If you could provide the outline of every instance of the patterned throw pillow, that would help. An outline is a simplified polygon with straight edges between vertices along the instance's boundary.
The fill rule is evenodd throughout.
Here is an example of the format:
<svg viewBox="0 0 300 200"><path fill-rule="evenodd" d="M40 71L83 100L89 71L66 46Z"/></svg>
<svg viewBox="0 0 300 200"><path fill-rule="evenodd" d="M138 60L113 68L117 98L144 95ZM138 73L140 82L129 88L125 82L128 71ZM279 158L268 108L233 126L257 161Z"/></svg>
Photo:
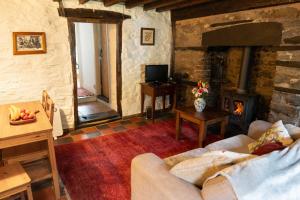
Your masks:
<svg viewBox="0 0 300 200"><path fill-rule="evenodd" d="M255 150L252 153L252 154L260 156L261 155L267 154L277 150L281 150L285 148L286 147L281 144L283 143L277 142L273 143L268 143L263 145L259 147Z"/></svg>
<svg viewBox="0 0 300 200"><path fill-rule="evenodd" d="M248 145L249 151L251 154L259 148L267 144L274 143L280 143L285 147L293 143L293 140L288 133L287 129L284 126L281 120L273 124L270 129L269 129L256 141Z"/></svg>

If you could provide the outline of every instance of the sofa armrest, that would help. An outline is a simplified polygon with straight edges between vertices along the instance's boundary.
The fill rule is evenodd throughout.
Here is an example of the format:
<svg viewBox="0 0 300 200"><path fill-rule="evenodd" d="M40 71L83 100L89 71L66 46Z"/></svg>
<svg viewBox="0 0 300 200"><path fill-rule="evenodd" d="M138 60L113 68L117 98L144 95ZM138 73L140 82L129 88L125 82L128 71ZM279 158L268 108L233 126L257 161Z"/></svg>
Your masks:
<svg viewBox="0 0 300 200"><path fill-rule="evenodd" d="M201 193L199 189L193 185L182 180L169 173L169 169L162 159L151 153L147 153L138 156L133 159L131 165L131 200L175 200L202 200Z"/></svg>
<svg viewBox="0 0 300 200"><path fill-rule="evenodd" d="M253 122L252 122L249 127L248 134L249 137L255 140L258 140L262 134L272 126L272 123L265 121L261 120L257 120Z"/></svg>

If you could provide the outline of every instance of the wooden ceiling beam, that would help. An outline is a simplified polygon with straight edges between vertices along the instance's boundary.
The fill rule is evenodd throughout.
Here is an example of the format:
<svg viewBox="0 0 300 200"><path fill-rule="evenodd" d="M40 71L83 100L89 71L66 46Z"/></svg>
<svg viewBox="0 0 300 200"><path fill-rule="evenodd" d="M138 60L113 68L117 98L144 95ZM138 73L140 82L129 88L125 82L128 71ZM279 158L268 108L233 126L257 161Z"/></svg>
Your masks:
<svg viewBox="0 0 300 200"><path fill-rule="evenodd" d="M300 0L221 0L217 1L215 1L210 3L202 4L184 8L174 10L173 9L171 13L172 21L176 21L181 20L193 18L203 17L213 15L235 12L254 9L267 7L280 5L289 4L300 2Z"/></svg>
<svg viewBox="0 0 300 200"><path fill-rule="evenodd" d="M125 4L128 9L138 6L139 6L149 3L157 1L158 0L127 0Z"/></svg>
<svg viewBox="0 0 300 200"><path fill-rule="evenodd" d="M88 2L90 0L79 0L80 5L81 4L84 4Z"/></svg>
<svg viewBox="0 0 300 200"><path fill-rule="evenodd" d="M88 19L93 19L106 21L106 23L110 22L112 23L116 23L131 18L131 16L116 12L111 11L99 10L90 9L78 8L75 9L71 8L58 8L59 16L78 19L78 18L81 19L87 18Z"/></svg>
<svg viewBox="0 0 300 200"><path fill-rule="evenodd" d="M104 6L106 6L106 7L114 5L119 3L123 3L126 1L124 0L104 0Z"/></svg>
<svg viewBox="0 0 300 200"><path fill-rule="evenodd" d="M171 0L173 1L167 0L159 0L157 1L153 1L155 2L148 3L144 5L144 10L146 11L159 8L172 5L175 4L186 1L187 0Z"/></svg>
<svg viewBox="0 0 300 200"><path fill-rule="evenodd" d="M172 4L167 6L161 7L156 9L156 11L161 12L171 10L183 8L201 4L204 4L215 1L216 0L185 0L185 1L178 3ZM220 0L218 1L222 2L222 0Z"/></svg>

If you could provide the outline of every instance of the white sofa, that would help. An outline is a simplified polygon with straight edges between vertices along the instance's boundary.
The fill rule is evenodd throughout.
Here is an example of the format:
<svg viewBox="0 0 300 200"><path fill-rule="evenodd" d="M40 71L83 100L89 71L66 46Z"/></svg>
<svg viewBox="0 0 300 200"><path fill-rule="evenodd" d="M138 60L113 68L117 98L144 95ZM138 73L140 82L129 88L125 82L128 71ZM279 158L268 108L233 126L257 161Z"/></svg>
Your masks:
<svg viewBox="0 0 300 200"><path fill-rule="evenodd" d="M221 176L215 178L209 181L204 188L201 189L169 173L170 166L167 165L166 159L164 160L151 153L147 153L138 156L133 159L131 166L131 200L207 200L233 200L237 199L231 186L227 179ZM213 143L207 146L203 149L197 149L180 154L175 156L187 156L201 153L207 150L226 150L243 153L248 153L248 144L259 138L272 124L268 122L258 120L251 123L247 135L239 135Z"/></svg>

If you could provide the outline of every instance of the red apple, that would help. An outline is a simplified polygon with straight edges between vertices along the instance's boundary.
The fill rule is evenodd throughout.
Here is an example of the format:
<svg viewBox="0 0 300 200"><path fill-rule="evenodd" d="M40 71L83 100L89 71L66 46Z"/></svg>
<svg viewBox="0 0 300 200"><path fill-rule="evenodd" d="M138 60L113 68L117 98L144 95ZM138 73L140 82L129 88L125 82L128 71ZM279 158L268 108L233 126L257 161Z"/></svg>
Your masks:
<svg viewBox="0 0 300 200"><path fill-rule="evenodd" d="M33 115L35 114L31 112L28 117L29 119L33 119L35 115Z"/></svg>
<svg viewBox="0 0 300 200"><path fill-rule="evenodd" d="M26 114L23 118L23 120L27 120L28 118L28 116Z"/></svg>
<svg viewBox="0 0 300 200"><path fill-rule="evenodd" d="M20 116L22 119L25 115L25 113L23 112L22 113L21 111Z"/></svg>

